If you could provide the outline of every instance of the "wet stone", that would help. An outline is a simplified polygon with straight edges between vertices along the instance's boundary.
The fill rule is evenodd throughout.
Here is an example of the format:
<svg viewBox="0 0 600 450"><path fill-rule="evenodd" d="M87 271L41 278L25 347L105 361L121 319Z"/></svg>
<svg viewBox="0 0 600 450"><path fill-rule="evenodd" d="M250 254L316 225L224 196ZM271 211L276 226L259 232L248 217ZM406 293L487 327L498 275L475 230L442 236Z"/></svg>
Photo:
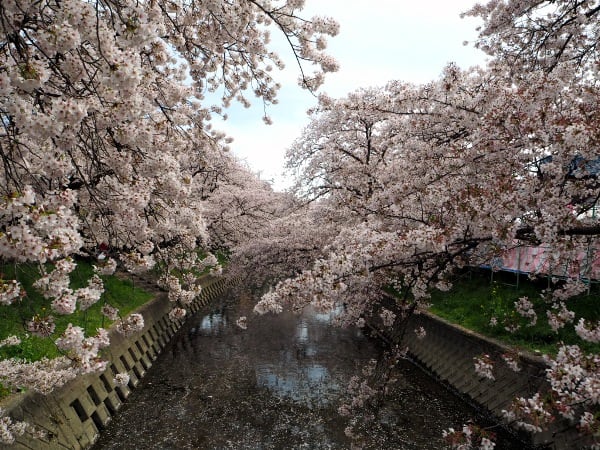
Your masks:
<svg viewBox="0 0 600 450"><path fill-rule="evenodd" d="M299 316L288 313L272 316L254 316L251 311L255 298L224 295L219 305L214 303L202 309L181 328L95 444L92 450L148 449L350 449L351 441L344 432L349 420L336 413L350 378L359 373L363 364L379 355L379 347L357 329L341 329L330 325L331 316L308 311ZM390 395L368 428L363 445L364 449L443 449L442 430L450 427L459 428L470 420L479 420L477 413L410 363L403 361L393 375L400 380L392 386ZM497 449L522 449L523 445L506 435L500 435ZM248 317L248 330L242 330L234 324L242 314Z"/></svg>

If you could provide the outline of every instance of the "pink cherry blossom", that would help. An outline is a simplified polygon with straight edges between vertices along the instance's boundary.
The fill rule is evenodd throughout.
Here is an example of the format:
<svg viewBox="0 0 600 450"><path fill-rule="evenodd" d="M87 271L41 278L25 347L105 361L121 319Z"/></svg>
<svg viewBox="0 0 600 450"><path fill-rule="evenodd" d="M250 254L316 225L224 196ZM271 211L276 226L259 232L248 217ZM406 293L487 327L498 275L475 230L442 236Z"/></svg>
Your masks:
<svg viewBox="0 0 600 450"><path fill-rule="evenodd" d="M126 373L119 373L115 375L114 379L114 383L118 386L125 386L128 384L130 380L130 376Z"/></svg>
<svg viewBox="0 0 600 450"><path fill-rule="evenodd" d="M142 315L138 313L132 313L124 319L120 320L117 325L117 329L122 335L129 336L133 334L142 330L144 326L144 321Z"/></svg>
<svg viewBox="0 0 600 450"><path fill-rule="evenodd" d="M494 364L492 360L488 354L483 354L474 358L474 364L476 373L480 376L491 380L495 380L493 373Z"/></svg>

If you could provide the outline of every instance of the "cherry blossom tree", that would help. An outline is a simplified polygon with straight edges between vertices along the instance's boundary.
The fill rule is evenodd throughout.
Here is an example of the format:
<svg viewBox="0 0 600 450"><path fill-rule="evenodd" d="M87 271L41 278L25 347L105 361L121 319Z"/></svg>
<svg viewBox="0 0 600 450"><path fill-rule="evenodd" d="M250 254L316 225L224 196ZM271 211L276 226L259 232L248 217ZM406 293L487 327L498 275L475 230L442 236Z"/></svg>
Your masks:
<svg viewBox="0 0 600 450"><path fill-rule="evenodd" d="M598 102L599 95L597 79L599 61L598 46L598 15L600 4L594 1L512 1L500 2L492 1L472 8L467 14L482 17L485 22L476 45L494 57L495 67L504 66L511 69L505 71L520 81L522 92L532 99L540 98L544 107L527 111L519 116L519 121L525 124L528 135L535 136L537 145L545 147L549 156L536 160L531 169L548 186L554 184L554 188L545 190L547 195L547 208L536 210L537 217L523 227L521 237L535 235L539 242L550 242L555 250L556 261L575 260L572 252L586 246L597 253L600 231L598 222L589 212L598 206L600 187L595 166L600 157L597 132ZM596 354L586 354L577 346L561 345L556 358L548 358L547 378L550 386L548 394L516 399L507 416L528 430L540 431L557 417L562 417L577 425L581 432L592 435L592 446L597 446L599 441L597 386L600 378ZM549 324L555 329L575 319L565 300L583 287L574 280L549 299L553 311L548 311ZM584 341L597 342L597 324L593 325L580 318L574 329ZM538 93L524 89L532 72L540 81L537 85Z"/></svg>
<svg viewBox="0 0 600 450"><path fill-rule="evenodd" d="M258 229L264 227L271 219L275 218L278 211L282 208L283 194L275 192L267 181L261 180L246 167L230 156L227 166L221 168L218 174L214 172L210 177L218 177L218 184L211 180L203 186L203 214L207 225L208 241L211 247L228 251L243 242L251 241L256 234Z"/></svg>
<svg viewBox="0 0 600 450"><path fill-rule="evenodd" d="M283 207L276 211L272 218L257 229L252 238L232 247L232 251L227 273L231 276L243 279L242 285L262 293L277 282L301 271L312 263L316 258L325 256L327 249L323 244L331 241L340 231L339 221L325 219L334 216L335 212L330 210L328 205L322 202L316 202L309 205L303 205L296 200L287 196L280 199Z"/></svg>
<svg viewBox="0 0 600 450"><path fill-rule="evenodd" d="M149 2L61 0L4 0L0 5L0 150L2 165L0 172L0 262L40 264L41 276L36 286L52 303L52 314L68 314L77 308L85 308L99 300L103 289L100 276L94 277L87 288L74 291L69 287L69 275L76 263L74 257L81 254L98 255L97 274L111 273L119 263L132 272L153 267L159 257L173 260L173 255L192 255L197 244L207 242L204 193L216 189L222 180L212 176L221 169L228 139L209 124L212 114L221 114L233 100L248 104L250 94L266 104L275 103L278 87L272 69L284 67L280 58L269 46L271 31L282 35L298 64L301 86L314 91L322 83L324 73L336 70L336 62L324 52L327 37L337 34L337 24L329 18L302 18L303 0L255 0L191 2L157 0ZM66 357L58 363L49 362L42 368L60 384L75 373L103 369L96 352L106 344L103 330L94 338L83 337L81 328L72 325L56 341ZM18 279L0 279L0 303L4 305L22 301L27 295ZM29 332L56 338L52 316L38 314L28 323ZM17 379L7 374L18 363L1 361L0 379L11 386L36 386L35 377ZM190 295L191 283L183 287L167 277L163 281L179 300ZM126 333L144 326L141 317L132 315L119 325ZM206 93L219 93L221 104L211 105ZM111 318L117 316L108 304L106 311ZM241 184L232 180L230 188Z"/></svg>
<svg viewBox="0 0 600 450"><path fill-rule="evenodd" d="M591 211L599 205L600 189L597 178L599 89L596 73L598 68L596 2L492 1L469 12L483 17L485 22L478 45L494 56L488 67L462 70L450 64L438 80L419 86L393 81L380 90L361 90L337 101L323 97L302 137L293 145L288 156L289 166L299 172L296 193L307 200L321 198L341 219L339 233L323 243L324 253L298 275L282 281L257 304L256 312L277 311L287 306L298 310L308 304L326 310L343 305L342 323L363 325L366 318L387 331L394 345L399 344L408 315L425 307L431 289L450 289L453 272L467 266L492 265L495 258L521 245L550 247L553 264L574 262L583 248L596 252L600 245L600 226ZM548 358L548 377L552 401L545 402L543 394L516 401L508 416L526 428L534 418L536 431L560 416L580 425L580 429L597 435L597 355L584 355L578 347L562 347L556 359ZM568 300L585 289L585 273L571 271L566 279L543 297L550 323L555 329L577 320L576 330L583 340L597 341L597 324L589 324L569 311ZM529 298L520 300L517 312L532 320ZM397 293L393 298L384 293L390 287ZM492 361L486 361L485 370L491 373ZM323 217L316 227L334 217Z"/></svg>
<svg viewBox="0 0 600 450"><path fill-rule="evenodd" d="M597 46L599 38L598 17L600 6L597 1L564 0L560 1L540 0L494 0L474 7L464 14L481 18L485 21L475 46L499 59L507 62L513 74L517 74L524 68L549 72L566 62L586 70L597 71Z"/></svg>
<svg viewBox="0 0 600 450"><path fill-rule="evenodd" d="M385 105L385 99L378 89L362 89L348 95L345 99L335 100L322 95L318 106L310 112L313 120L303 131L301 137L288 149L286 166L296 178L295 192L306 200L311 201L325 196L349 208L352 203L366 202L380 187L377 174L393 155L393 150L389 148L389 131L385 126L389 118L383 111L390 107Z"/></svg>

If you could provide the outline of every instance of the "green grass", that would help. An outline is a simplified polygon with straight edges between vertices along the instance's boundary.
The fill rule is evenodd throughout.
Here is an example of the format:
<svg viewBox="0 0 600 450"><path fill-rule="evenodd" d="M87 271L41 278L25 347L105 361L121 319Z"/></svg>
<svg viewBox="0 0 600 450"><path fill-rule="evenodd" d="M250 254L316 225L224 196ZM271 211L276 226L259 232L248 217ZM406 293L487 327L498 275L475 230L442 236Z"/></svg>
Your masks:
<svg viewBox="0 0 600 450"><path fill-rule="evenodd" d="M60 354L53 341L62 333L69 323L80 326L85 329L86 335L94 335L99 327L107 328L112 322L102 315L100 310L105 301L119 309L122 317L153 298L153 294L146 292L139 288L135 287L131 281L119 279L115 276L103 276L105 291L100 301L85 311L77 309L74 314L63 316L51 312L51 301L43 298L31 285L39 276L38 267L31 265L0 265L0 271L6 279L14 279L15 275L22 284L27 294L22 300L7 306L0 304L0 341L10 335L21 337L21 345L0 347L0 360L13 357L35 362L43 357L53 358ZM26 332L25 323L37 314L43 316L51 315L55 318L56 329L51 339L44 339L33 336ZM71 275L71 288L76 289L87 285L87 281L93 274L92 265L84 261L78 261L77 267Z"/></svg>
<svg viewBox="0 0 600 450"><path fill-rule="evenodd" d="M431 302L431 312L452 322L520 349L548 354L556 354L557 346L562 342L569 345L576 344L587 352L600 352L600 345L586 342L578 337L572 324L568 324L557 332L553 331L548 323L546 312L548 306L540 296L542 292L547 286L547 281L531 282L526 276L520 275L518 288L516 287L517 275L508 273L495 273L493 283L489 271L472 271L464 274L454 285L450 292L433 291ZM576 313L575 324L581 316L594 323L600 319L600 288L596 284L589 295L583 294L567 301L567 308ZM526 295L533 304L538 317L537 323L533 326L528 326L529 320L520 316L514 309L514 302ZM513 333L506 330L505 325L519 325L519 330ZM491 317L497 317L498 325L494 326L490 324Z"/></svg>

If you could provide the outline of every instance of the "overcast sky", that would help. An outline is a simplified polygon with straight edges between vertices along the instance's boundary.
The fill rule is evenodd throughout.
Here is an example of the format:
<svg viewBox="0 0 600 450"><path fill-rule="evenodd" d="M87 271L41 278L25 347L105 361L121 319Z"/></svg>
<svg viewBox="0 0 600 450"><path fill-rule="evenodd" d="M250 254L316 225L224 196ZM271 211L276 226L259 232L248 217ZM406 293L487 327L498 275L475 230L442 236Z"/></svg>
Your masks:
<svg viewBox="0 0 600 450"><path fill-rule="evenodd" d="M460 13L475 4L475 0L329 0L306 0L305 17L319 15L334 17L340 24L340 34L329 41L328 52L337 59L340 65L339 72L327 75L322 91L334 97L341 97L361 87L380 86L393 79L422 83L437 78L447 62L455 62L462 68L484 63L485 56L470 45L464 46L463 41L474 41L479 21L472 18L460 19ZM275 123L267 127L262 121L263 107L261 102L255 99L251 108L232 107L227 122L215 121L214 126L234 137L231 149L264 179L273 180L275 189L284 189L288 184L282 175L285 151L308 123L306 112L317 100L309 93L297 87L298 70L290 61L284 72L274 73L274 77L282 84L279 96L279 104L269 107L268 113Z"/></svg>

